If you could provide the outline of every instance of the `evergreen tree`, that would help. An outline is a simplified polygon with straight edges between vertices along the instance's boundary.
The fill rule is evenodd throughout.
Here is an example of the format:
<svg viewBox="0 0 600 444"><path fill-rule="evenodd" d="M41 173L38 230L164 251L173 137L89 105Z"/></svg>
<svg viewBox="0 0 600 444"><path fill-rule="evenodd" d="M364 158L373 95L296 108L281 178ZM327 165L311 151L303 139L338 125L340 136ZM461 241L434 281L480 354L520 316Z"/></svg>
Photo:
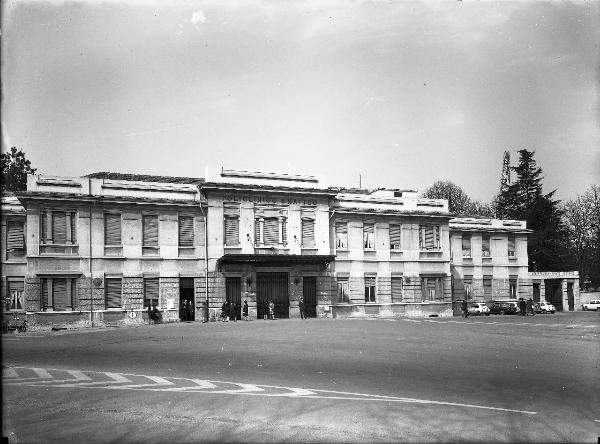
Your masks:
<svg viewBox="0 0 600 444"><path fill-rule="evenodd" d="M1 175L1 179L0 184L2 192L9 191L22 191L26 190L27 178L27 174L34 174L36 169L31 167L31 162L25 158L25 153L21 150L17 150L17 147L12 147L10 153L3 153L0 155Z"/></svg>

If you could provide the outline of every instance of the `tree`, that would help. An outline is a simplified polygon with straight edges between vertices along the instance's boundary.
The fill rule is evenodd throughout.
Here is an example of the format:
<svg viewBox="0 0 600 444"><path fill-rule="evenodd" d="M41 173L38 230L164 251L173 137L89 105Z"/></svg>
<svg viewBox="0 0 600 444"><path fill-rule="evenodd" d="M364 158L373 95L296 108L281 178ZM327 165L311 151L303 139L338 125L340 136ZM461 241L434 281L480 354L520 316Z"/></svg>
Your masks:
<svg viewBox="0 0 600 444"><path fill-rule="evenodd" d="M567 261L567 254L564 243L566 233L562 218L562 211L559 205L561 201L553 200L554 191L544 194L542 183L542 168L538 167L534 158L535 151L519 150L519 164L515 167L510 167L516 176L515 180L502 190L496 200L496 213L498 217L526 221L527 227L533 231L528 240L529 265L534 270L554 271L563 269Z"/></svg>
<svg viewBox="0 0 600 444"><path fill-rule="evenodd" d="M459 186L450 181L444 181L438 180L425 190L422 196L426 198L435 199L444 199L448 200L450 212L455 214L477 216L492 217L493 213L491 205L487 204L471 199L463 189Z"/></svg>
<svg viewBox="0 0 600 444"><path fill-rule="evenodd" d="M21 150L18 151L16 147L12 147L9 153L3 153L0 155L1 171L1 180L0 184L2 192L10 191L10 192L26 190L27 178L27 174L34 174L37 170L31 167L31 162L25 158L25 153Z"/></svg>

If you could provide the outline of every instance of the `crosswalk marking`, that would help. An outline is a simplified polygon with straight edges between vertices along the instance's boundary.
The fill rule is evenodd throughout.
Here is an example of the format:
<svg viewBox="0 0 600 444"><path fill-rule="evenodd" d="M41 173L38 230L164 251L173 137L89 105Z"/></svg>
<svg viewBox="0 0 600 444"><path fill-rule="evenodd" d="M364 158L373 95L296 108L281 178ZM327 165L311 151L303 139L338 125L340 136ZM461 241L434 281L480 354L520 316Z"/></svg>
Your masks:
<svg viewBox="0 0 600 444"><path fill-rule="evenodd" d="M47 370L39 368L32 368L31 370L36 374L38 378L47 379L52 379L52 376Z"/></svg>
<svg viewBox="0 0 600 444"><path fill-rule="evenodd" d="M12 368L3 368L2 371L2 377L5 378L17 378L18 376L17 372Z"/></svg>

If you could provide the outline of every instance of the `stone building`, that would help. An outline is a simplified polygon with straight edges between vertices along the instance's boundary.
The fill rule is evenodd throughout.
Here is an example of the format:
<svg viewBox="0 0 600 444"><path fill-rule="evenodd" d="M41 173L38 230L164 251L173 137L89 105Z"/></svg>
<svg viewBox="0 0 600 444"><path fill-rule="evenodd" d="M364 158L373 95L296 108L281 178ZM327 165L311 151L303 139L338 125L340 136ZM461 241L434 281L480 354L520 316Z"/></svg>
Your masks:
<svg viewBox="0 0 600 444"><path fill-rule="evenodd" d="M248 302L250 319L265 318L268 301L273 301L277 318L299 317L299 300L303 297L308 316L352 317L453 316L460 300L486 301L533 296L537 300L555 300L554 281L527 273L527 229L524 222L454 217L448 210L448 201L419 198L415 190L387 189L366 190L331 187L316 176L207 170L204 179L100 173L74 178L29 175L27 191L2 199L2 292L4 313L24 312L33 328L127 325L147 322L148 307L158 306L165 322L219 318L224 301L232 303L239 318L243 301ZM560 309L572 309L579 296L577 279L564 280L564 295L571 295Z"/></svg>

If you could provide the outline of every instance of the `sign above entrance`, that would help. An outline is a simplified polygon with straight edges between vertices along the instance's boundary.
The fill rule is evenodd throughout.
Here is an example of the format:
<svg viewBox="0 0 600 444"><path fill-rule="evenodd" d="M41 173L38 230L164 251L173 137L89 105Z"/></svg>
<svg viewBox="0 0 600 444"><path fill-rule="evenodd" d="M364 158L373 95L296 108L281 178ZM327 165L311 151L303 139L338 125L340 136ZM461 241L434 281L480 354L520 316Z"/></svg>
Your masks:
<svg viewBox="0 0 600 444"><path fill-rule="evenodd" d="M247 202L269 204L287 205L294 204L310 206L317 206L317 200L285 196L260 196L254 195L232 194L226 194L223 198L224 201L237 202Z"/></svg>

